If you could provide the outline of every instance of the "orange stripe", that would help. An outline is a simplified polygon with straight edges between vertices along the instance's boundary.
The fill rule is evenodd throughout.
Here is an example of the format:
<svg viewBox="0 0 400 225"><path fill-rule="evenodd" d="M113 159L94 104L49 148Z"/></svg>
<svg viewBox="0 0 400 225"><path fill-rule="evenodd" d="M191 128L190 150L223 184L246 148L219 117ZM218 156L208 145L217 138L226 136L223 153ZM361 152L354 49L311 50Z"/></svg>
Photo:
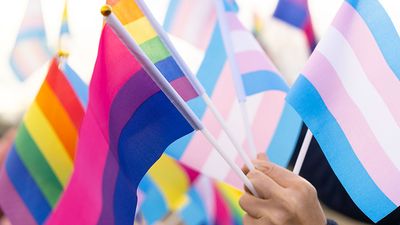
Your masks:
<svg viewBox="0 0 400 225"><path fill-rule="evenodd" d="M121 22L124 25L132 22L144 16L144 15L134 0L127 0L113 1L107 0L108 4L112 5L113 9L113 12Z"/></svg>
<svg viewBox="0 0 400 225"><path fill-rule="evenodd" d="M51 65L46 80L48 84L63 106L64 109L68 114L72 121L74 125L76 130L79 130L81 122L83 118L84 114L84 109L75 92L66 78L62 71L61 72L58 68L57 62L58 61L54 60Z"/></svg>
<svg viewBox="0 0 400 225"><path fill-rule="evenodd" d="M67 151L69 156L73 161L75 154L75 149L77 141L77 130L68 114L65 110L63 106L53 92L47 82L44 82L36 98L36 102L40 107L42 111Z"/></svg>

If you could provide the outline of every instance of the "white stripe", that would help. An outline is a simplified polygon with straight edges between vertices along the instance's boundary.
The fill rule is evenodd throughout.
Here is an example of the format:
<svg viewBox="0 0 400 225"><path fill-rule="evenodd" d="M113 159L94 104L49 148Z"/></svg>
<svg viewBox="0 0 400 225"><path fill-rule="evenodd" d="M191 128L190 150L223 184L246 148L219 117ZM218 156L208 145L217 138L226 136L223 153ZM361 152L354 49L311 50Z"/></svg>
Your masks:
<svg viewBox="0 0 400 225"><path fill-rule="evenodd" d="M259 44L250 32L246 30L236 30L230 32L232 43L234 50L235 53L238 53L248 51L259 51L261 50L261 46Z"/></svg>
<svg viewBox="0 0 400 225"><path fill-rule="evenodd" d="M337 73L340 80L348 95L361 111L366 121L380 144L386 153L396 166L400 169L400 128L397 124L390 111L377 91L372 83L370 83L350 45L338 30L333 27L330 27L325 35L324 39L319 46L318 44L317 50L326 57Z"/></svg>
<svg viewBox="0 0 400 225"><path fill-rule="evenodd" d="M380 2L383 7L389 16L392 21L397 32L400 37L400 12L399 1L387 0L380 0Z"/></svg>
<svg viewBox="0 0 400 225"><path fill-rule="evenodd" d="M222 158L214 148L208 157L207 161L203 166L201 170L202 172L220 180L224 180L227 176L231 169L226 163L222 163ZM238 101L235 101L231 109L227 120L227 124L231 129L235 131L235 136L240 143L244 143L246 136L244 125L242 119ZM255 117L258 110L262 101L263 95L255 95L248 99L247 103L249 114L249 119L252 125L254 123ZM236 160L238 157L237 151L235 151L229 139L222 130L218 138L218 142L222 147L228 154L232 159ZM246 149L248 154L250 155L247 149Z"/></svg>

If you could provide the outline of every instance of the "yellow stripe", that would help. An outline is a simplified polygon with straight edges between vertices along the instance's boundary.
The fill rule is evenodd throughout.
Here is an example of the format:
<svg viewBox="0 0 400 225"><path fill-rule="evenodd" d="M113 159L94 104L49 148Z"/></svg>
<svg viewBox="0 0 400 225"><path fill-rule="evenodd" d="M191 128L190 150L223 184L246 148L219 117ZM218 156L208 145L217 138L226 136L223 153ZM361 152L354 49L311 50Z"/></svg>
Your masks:
<svg viewBox="0 0 400 225"><path fill-rule="evenodd" d="M126 25L125 26L128 31L138 44L140 45L148 40L149 40L157 36L157 35L156 31L152 28L152 26L149 21L146 17L143 17L139 19Z"/></svg>
<svg viewBox="0 0 400 225"><path fill-rule="evenodd" d="M163 194L166 200L169 209L174 210L179 208L184 205L187 200L185 196L189 188L189 179L186 174L184 170L171 158L165 155L164 154L150 170L148 174L153 180Z"/></svg>
<svg viewBox="0 0 400 225"><path fill-rule="evenodd" d="M26 114L24 120L26 127L36 144L48 162L51 168L54 172L61 184L65 186L69 179L73 168L73 164L68 155L66 150L54 131L45 117L43 113L35 101L31 106L29 110Z"/></svg>

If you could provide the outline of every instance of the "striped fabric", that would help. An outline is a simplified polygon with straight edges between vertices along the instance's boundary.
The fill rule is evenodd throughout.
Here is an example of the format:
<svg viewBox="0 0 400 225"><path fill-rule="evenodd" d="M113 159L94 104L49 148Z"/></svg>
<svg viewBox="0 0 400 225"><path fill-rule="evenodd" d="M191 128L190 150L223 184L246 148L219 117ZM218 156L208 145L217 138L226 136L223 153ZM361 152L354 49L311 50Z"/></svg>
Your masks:
<svg viewBox="0 0 400 225"><path fill-rule="evenodd" d="M398 58L400 50L400 38L391 21L384 9L377 0L347 0L343 4L333 22L313 54L288 97L288 101L299 113L320 144L332 168L353 200L364 213L375 222L380 220L400 205L400 194L399 190L400 182L400 108L398 103L400 98L400 62Z"/></svg>
<svg viewBox="0 0 400 225"><path fill-rule="evenodd" d="M266 152L271 160L283 166L287 166L297 141L298 136L301 125L301 120L294 110L289 105L285 104L284 98L287 94L283 91L272 90L252 95L247 98L247 104L252 131L255 136L256 147L259 152ZM197 73L197 77L200 81L216 106L226 120L229 127L235 131L236 136L246 150L245 135L240 110L235 91L229 63L227 61L227 57L219 25L214 26L213 35L207 49L202 63ZM240 189L242 188L242 183L238 180L229 167L201 134L194 134L186 136L170 145L166 152L171 156L180 161L184 164L202 173L218 180L225 181ZM214 136L218 137L218 142L225 150L229 151L229 155L242 166L242 162L219 124L214 118L212 113L200 99L193 99L187 103L202 120L206 127L208 127ZM261 53L257 54L265 57Z"/></svg>
<svg viewBox="0 0 400 225"><path fill-rule="evenodd" d="M214 0L204 0L200 1L196 0L171 0L165 17L163 26L166 31L188 42L198 48L202 50L206 49L212 35L214 25L216 21L216 17L215 4Z"/></svg>
<svg viewBox="0 0 400 225"><path fill-rule="evenodd" d="M117 225L133 224L137 199L136 192L140 181L148 170L161 156L167 146L177 139L193 131L193 129L171 102L142 68L140 64L117 36L109 25L105 24L101 35L98 54L90 86L90 98L87 111L82 123L80 132L74 171L69 184L58 204L58 206L47 221L49 225L55 224L59 225L82 224L88 225L97 224ZM190 99L195 93L190 90L180 92L185 99ZM180 85L179 79L171 82L171 86Z"/></svg>
<svg viewBox="0 0 400 225"><path fill-rule="evenodd" d="M168 81L173 81L176 83L175 90L184 98L183 92L190 90L195 93L196 91L167 49L150 23L134 0L107 0L107 3L113 7L113 12L131 35L136 42L144 52L155 65ZM198 97L197 95L190 95L189 99L183 98L186 102L192 98Z"/></svg>
<svg viewBox="0 0 400 225"><path fill-rule="evenodd" d="M68 181L72 172L78 133L84 113L84 104L77 92L84 93L87 89L77 75L70 71L65 73L58 69L58 63L55 58L51 64L48 74L33 103L27 112L18 130L17 136L0 175L0 205L13 224L43 224L45 220L58 201L59 197ZM80 86L72 85L71 78L76 84Z"/></svg>
<svg viewBox="0 0 400 225"><path fill-rule="evenodd" d="M279 19L289 24L302 30L307 38L308 45L311 51L314 50L317 43L312 23L310 12L308 6L308 0L279 0L277 7L274 13L274 17Z"/></svg>
<svg viewBox="0 0 400 225"><path fill-rule="evenodd" d="M24 80L38 69L51 57L51 52L47 45L47 41L45 32L45 28L43 20L40 0L30 0L23 20L19 31L15 45L10 56L10 64L16 76L20 81Z"/></svg>
<svg viewBox="0 0 400 225"><path fill-rule="evenodd" d="M63 14L62 17L60 30L59 37L58 49L61 50L67 50L68 46L68 42L70 37L70 31L68 23L68 7L67 0L66 0L64 6Z"/></svg>

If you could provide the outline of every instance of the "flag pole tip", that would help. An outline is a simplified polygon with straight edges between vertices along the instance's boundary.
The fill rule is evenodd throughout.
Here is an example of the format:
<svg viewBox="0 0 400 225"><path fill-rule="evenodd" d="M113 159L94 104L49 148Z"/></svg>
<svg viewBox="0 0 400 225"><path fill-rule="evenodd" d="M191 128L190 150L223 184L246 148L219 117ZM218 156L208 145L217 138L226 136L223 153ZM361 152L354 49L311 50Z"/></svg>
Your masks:
<svg viewBox="0 0 400 225"><path fill-rule="evenodd" d="M69 52L63 50L59 50L57 54L58 54L58 57L63 58L67 58L69 56Z"/></svg>
<svg viewBox="0 0 400 225"><path fill-rule="evenodd" d="M112 12L112 8L111 6L106 4L107 5L102 6L101 9L101 14L106 17L110 15Z"/></svg>

